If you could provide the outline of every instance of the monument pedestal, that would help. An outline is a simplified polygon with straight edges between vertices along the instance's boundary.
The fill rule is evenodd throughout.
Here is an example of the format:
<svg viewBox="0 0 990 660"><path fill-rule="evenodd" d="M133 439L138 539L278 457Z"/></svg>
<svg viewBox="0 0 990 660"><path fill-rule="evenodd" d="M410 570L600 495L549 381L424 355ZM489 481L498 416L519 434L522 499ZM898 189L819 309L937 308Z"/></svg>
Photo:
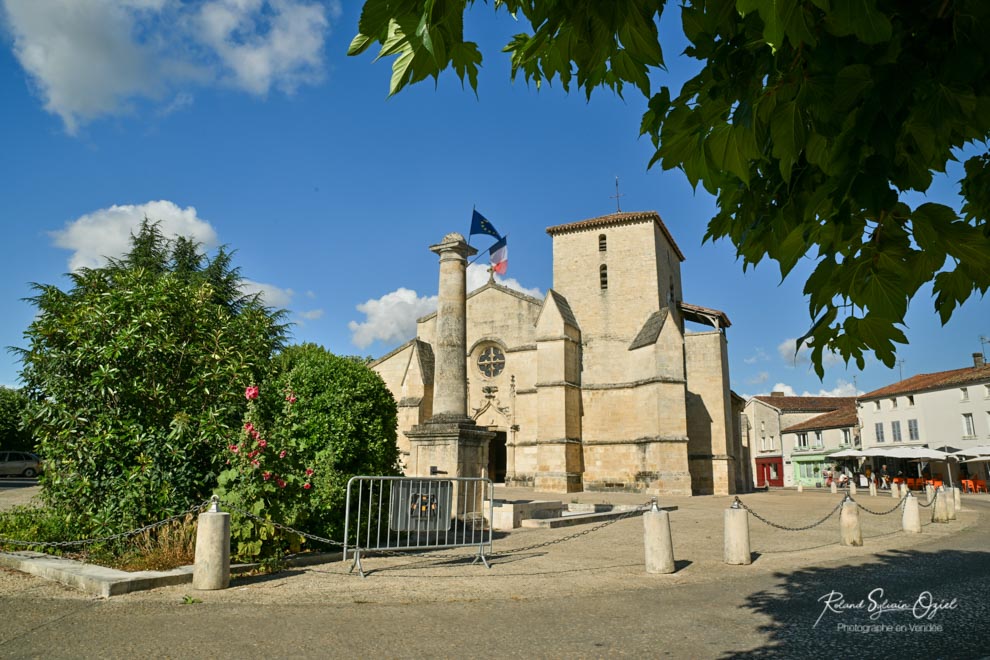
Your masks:
<svg viewBox="0 0 990 660"><path fill-rule="evenodd" d="M409 476L451 478L481 478L488 463L489 442L496 434L475 424L471 418L457 415L436 415L425 423L415 426L404 434L410 439ZM487 490L482 487L473 488L469 485L465 491L461 491L459 483L454 483L454 494L455 510L458 517L468 513L483 511L483 497Z"/></svg>

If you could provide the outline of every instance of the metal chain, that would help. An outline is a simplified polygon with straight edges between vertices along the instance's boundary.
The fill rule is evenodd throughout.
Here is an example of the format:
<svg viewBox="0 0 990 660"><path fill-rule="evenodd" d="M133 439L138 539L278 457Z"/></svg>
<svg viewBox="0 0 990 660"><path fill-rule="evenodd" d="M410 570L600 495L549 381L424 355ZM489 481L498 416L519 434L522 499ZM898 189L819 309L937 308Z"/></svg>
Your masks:
<svg viewBox="0 0 990 660"><path fill-rule="evenodd" d="M919 500L919 507L924 508L928 508L932 506L936 501L938 497L938 491L936 490L935 489L934 494L932 500L927 504L921 504Z"/></svg>
<svg viewBox="0 0 990 660"><path fill-rule="evenodd" d="M746 510L758 520L772 527L786 531L805 531L821 525L829 519L839 511L845 500L839 502L833 510L823 518L809 525L798 527L790 527L775 523L761 516L741 501L737 496L734 501L741 507Z"/></svg>
<svg viewBox="0 0 990 660"><path fill-rule="evenodd" d="M595 526L567 536L552 540L519 548L514 548L497 553L490 556L504 556L510 553L515 553L528 551L562 543L579 538L592 533L635 515L649 510L654 500L650 501L615 518L599 524Z"/></svg>
<svg viewBox="0 0 990 660"><path fill-rule="evenodd" d="M258 521L271 525L277 529L296 534L303 537L327 544L339 547L343 547L344 543L298 530L287 525L281 524L225 503L226 508L232 511Z"/></svg>
<svg viewBox="0 0 990 660"><path fill-rule="evenodd" d="M49 547L60 548L75 547L118 540L128 538L184 518L188 515L199 512L211 503L210 499L192 506L184 512L156 522L135 529L109 536L70 541L44 542L0 538L0 545L9 545L27 547Z"/></svg>
<svg viewBox="0 0 990 660"><path fill-rule="evenodd" d="M882 516L887 515L896 511L901 508L908 496L909 495L904 495L899 501L893 508L887 511L879 512L873 511L865 507L854 500L853 500L857 505L860 509L870 514L878 516Z"/></svg>

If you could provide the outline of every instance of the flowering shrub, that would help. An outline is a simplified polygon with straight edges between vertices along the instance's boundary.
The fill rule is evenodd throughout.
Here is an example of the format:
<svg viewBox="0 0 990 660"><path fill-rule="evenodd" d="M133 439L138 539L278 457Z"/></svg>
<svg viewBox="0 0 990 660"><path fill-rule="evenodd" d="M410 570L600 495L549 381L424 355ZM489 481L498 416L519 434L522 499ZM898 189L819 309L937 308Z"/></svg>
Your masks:
<svg viewBox="0 0 990 660"><path fill-rule="evenodd" d="M334 355L320 347L310 344L288 348L275 361L274 376L260 386L250 385L245 390L247 410L241 432L227 447L229 465L219 476L222 499L236 507L275 522L329 538L342 539L347 480L356 475L398 475L398 452L396 442L397 412L395 402L378 375L361 363ZM306 540L270 525L234 515L231 522L235 556L243 560L265 559L301 549Z"/></svg>

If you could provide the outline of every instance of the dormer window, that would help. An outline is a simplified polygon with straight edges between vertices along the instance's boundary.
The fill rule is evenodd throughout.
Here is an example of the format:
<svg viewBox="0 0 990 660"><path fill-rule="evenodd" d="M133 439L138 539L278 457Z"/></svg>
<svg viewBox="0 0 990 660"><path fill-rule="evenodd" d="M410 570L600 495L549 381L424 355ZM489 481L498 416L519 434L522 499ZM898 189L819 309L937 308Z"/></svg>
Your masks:
<svg viewBox="0 0 990 660"><path fill-rule="evenodd" d="M607 252L607 239L605 234L600 234L598 237L598 246L599 252Z"/></svg>
<svg viewBox="0 0 990 660"><path fill-rule="evenodd" d="M600 265L600 286L601 290L608 290L608 282L607 265Z"/></svg>

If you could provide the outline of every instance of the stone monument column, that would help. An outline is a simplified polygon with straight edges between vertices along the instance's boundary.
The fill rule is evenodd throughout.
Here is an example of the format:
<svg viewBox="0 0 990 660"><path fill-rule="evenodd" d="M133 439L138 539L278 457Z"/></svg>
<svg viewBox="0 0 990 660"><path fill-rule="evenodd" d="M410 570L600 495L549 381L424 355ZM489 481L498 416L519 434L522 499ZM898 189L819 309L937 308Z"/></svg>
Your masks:
<svg viewBox="0 0 990 660"><path fill-rule="evenodd" d="M406 432L410 442L410 476L461 477L481 477L488 463L489 442L496 434L476 425L467 414L466 280L467 258L477 253L459 233L450 233L438 244L429 248L439 256L440 273L437 317L433 348L435 356L432 417ZM458 516L482 511L484 488L474 488L464 491L454 486L454 510Z"/></svg>
<svg viewBox="0 0 990 660"><path fill-rule="evenodd" d="M467 418L466 329L466 276L467 258L476 254L477 250L468 245L459 233L446 234L441 243L430 247L431 251L439 255L440 271L434 350L435 360L434 374L433 419L461 420Z"/></svg>

